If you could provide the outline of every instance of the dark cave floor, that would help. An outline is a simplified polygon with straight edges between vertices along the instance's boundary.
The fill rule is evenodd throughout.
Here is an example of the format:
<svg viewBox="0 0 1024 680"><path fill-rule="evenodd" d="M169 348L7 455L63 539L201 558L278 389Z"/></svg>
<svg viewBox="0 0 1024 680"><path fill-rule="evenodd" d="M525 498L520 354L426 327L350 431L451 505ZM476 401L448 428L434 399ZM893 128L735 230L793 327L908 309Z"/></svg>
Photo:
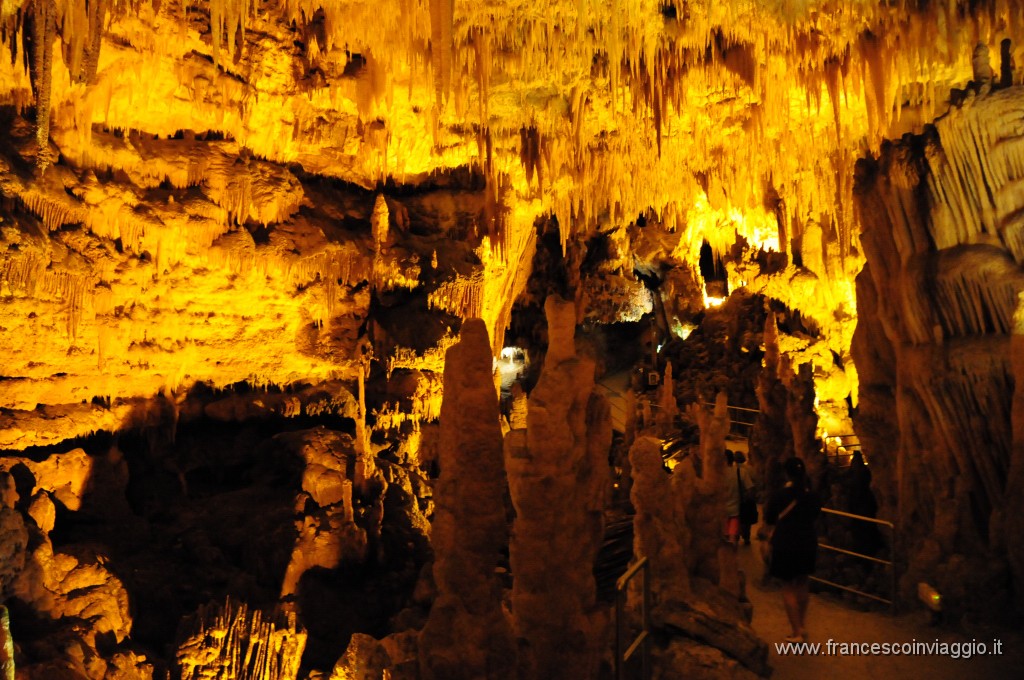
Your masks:
<svg viewBox="0 0 1024 680"><path fill-rule="evenodd" d="M932 680L960 680L1019 677L1024 664L1024 632L1005 628L960 626L955 631L945 627L929 625L927 613L919 602L902 603L903 613L895 617L883 611L865 611L831 593L812 593L807 618L809 642L821 644L821 654L780 654L776 644L782 642L791 631L783 606L780 586L774 583L764 586L760 582L763 569L757 541L753 540L750 546L739 546L738 566L747 576L747 594L754 607L752 627L769 645L769 663L774 667L773 680L817 680L824 678L839 680L860 680L866 678L928 678ZM875 655L857 656L825 655L825 644L830 639L838 643L901 643L909 641L959 643L975 641L986 643L991 651L993 640L1002 640L1002 655L989 654L956 659L938 655L890 656Z"/></svg>

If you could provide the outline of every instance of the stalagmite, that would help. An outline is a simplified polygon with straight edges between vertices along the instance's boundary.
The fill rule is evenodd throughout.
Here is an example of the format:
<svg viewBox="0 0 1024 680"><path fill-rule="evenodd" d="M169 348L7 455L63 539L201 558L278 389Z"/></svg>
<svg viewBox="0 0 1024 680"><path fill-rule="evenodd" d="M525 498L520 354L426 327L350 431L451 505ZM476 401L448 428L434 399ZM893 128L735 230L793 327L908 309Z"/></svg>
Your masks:
<svg viewBox="0 0 1024 680"><path fill-rule="evenodd" d="M510 554L513 577L512 607L516 634L522 641L521 677L595 678L604 641L606 619L597 606L593 567L602 539L603 511L608 488L607 460L611 444L611 423L607 402L594 391L594 362L576 354L574 337L576 313L573 303L551 296L545 301L549 346L540 378L529 397L526 430L512 430L505 441L505 459L512 501L516 511Z"/></svg>
<svg viewBox="0 0 1024 680"><path fill-rule="evenodd" d="M675 467L671 475L666 475L662 464L660 440L640 436L628 453L633 481L631 497L636 513L634 518L635 556L649 559L652 596L652 624L662 641L653 650L659 666L680 674L699 675L709 653L716 654L716 665L724 676L752 678L769 674L767 646L749 628L749 611L744 610L737 597L735 550L723 544L720 532L724 515L724 443L728 428L728 411L722 394L713 413L707 413L702 405L692 412L700 424L703 479L699 478L692 458ZM710 646L711 650L691 644L692 638Z"/></svg>
<svg viewBox="0 0 1024 680"><path fill-rule="evenodd" d="M293 680L297 677L307 637L305 632L297 628L294 616L282 616L280 622L272 617L265 619L261 610L252 610L244 603L238 604L227 598L224 604L200 608L194 618L192 630L185 634L178 647L176 662L182 678L188 680L206 677L214 672L245 680Z"/></svg>
<svg viewBox="0 0 1024 680"><path fill-rule="evenodd" d="M516 668L516 648L508 621L501 607L500 587L496 572L500 553L508 542L508 533L503 500L506 484L497 398L491 378L492 355L486 326L480 319L471 319L463 325L459 342L447 351L444 373L444 399L441 412L440 459L441 476L436 493L436 512L432 532L435 554L433 577L439 591L419 640L421 676L440 679L515 678Z"/></svg>
<svg viewBox="0 0 1024 680"><path fill-rule="evenodd" d="M672 362L667 362L662 382L659 390L659 398L658 409L656 417L659 429L666 438L675 428L675 420L678 415L678 406L676 400L672 371Z"/></svg>

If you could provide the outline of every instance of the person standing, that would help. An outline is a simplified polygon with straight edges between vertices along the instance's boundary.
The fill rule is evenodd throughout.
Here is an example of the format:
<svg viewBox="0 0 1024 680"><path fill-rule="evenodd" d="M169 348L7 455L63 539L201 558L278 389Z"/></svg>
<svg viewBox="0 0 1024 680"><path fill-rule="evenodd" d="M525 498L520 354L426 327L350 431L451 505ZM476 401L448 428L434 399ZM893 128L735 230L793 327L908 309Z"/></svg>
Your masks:
<svg viewBox="0 0 1024 680"><path fill-rule="evenodd" d="M736 483L739 490L739 536L745 546L750 544L751 528L758 521L757 492L756 485L750 472L749 467L745 465L746 457L742 451L735 451L734 454Z"/></svg>
<svg viewBox="0 0 1024 680"><path fill-rule="evenodd" d="M787 480L785 485L770 497L764 511L765 523L773 528L770 540L771 548L770 574L783 582L783 602L792 630L792 635L785 640L790 642L807 641L806 614L809 598L809 576L815 571L817 552L817 535L816 524L821 508L820 500L811 487L803 460L794 456L784 462L783 467Z"/></svg>
<svg viewBox="0 0 1024 680"><path fill-rule="evenodd" d="M738 469L734 463L734 452L728 448L725 452L726 468L724 480L725 494L725 520L724 535L725 541L734 546L738 544L740 529L740 504L741 496Z"/></svg>

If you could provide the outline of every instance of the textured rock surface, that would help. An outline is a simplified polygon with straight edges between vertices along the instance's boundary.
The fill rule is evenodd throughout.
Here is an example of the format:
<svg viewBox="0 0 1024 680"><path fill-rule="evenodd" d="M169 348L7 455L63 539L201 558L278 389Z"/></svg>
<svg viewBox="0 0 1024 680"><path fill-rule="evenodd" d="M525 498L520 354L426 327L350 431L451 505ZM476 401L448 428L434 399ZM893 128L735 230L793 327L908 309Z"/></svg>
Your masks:
<svg viewBox="0 0 1024 680"><path fill-rule="evenodd" d="M16 466L22 466L28 470L34 480L35 486L29 493L33 494L38 490L45 490L64 505L68 510L75 511L80 508L84 492L89 481L92 470L92 461L83 449L79 448L65 453L52 455L42 462L36 462L28 458L6 457L0 460L0 471L9 472Z"/></svg>
<svg viewBox="0 0 1024 680"><path fill-rule="evenodd" d="M280 621L265 616L258 610L252 611L244 604L238 604L227 600L224 604L202 608L195 616L190 630L179 643L176 660L178 672L183 680L189 680L221 675L246 680L294 680L298 677L299 667L306 642L306 634L297 628L294 617L285 617Z"/></svg>
<svg viewBox="0 0 1024 680"><path fill-rule="evenodd" d="M418 677L417 644L417 636L413 631L389 636L379 641L367 635L361 634L353 635L348 647L331 671L329 680L413 680Z"/></svg>
<svg viewBox="0 0 1024 680"><path fill-rule="evenodd" d="M0 39L13 57L0 65L0 103L6 105L0 181L5 198L0 254L0 337L17 352L6 357L0 400L20 449L53 435L36 429L35 405L66 408L98 398L114 402L207 381L219 388L242 381L281 384L353 376L356 342L372 302L365 281L388 293L422 289L429 309L486 320L496 346L529 271L538 216L554 215L562 253L576 253L595 234L611 265L587 281L590 313L622 319L648 307L649 294L632 273L631 247L646 272L671 262L665 303L671 324L700 309L697 258L705 241L720 256L740 245L729 286L746 284L802 310L824 330L822 344L846 361L854 311L852 279L863 263L852 205L852 166L860 151L932 120L947 105L948 86L965 84L1005 37L1021 63L1017 23L1001 20L1019 10L1019 1L973 3L974 13L955 6L827 3L722 3L711 6L644 0L619 13L617 5L556 3L545 16L520 13L517 3L386 2L370 5L329 0L260 4L228 0L146 3L11 0L4 4ZM95 413L91 422L60 421L66 437L119 426L124 413ZM754 255L759 247L792 253L792 265L776 271ZM631 245L626 226L639 214L646 229ZM322 178L342 180L352 191L340 191ZM1006 62L1000 79L1019 79Z"/></svg>
<svg viewBox="0 0 1024 680"><path fill-rule="evenodd" d="M277 439L299 454L305 462L301 485L303 493L295 503L304 511L296 521L296 540L281 588L281 597L295 596L304 573L313 568L335 569L343 563L360 564L367 558L367 531L356 523L353 501L353 483L345 474L356 456L352 438L323 428L308 431L278 435ZM313 503L313 507L307 507L306 498Z"/></svg>
<svg viewBox="0 0 1024 680"><path fill-rule="evenodd" d="M0 268L0 450L14 452L37 482L19 501L25 511L0 518L12 557L10 576L44 620L78 610L111 635L125 635L124 583L149 644L165 649L178 615L229 591L257 599L283 592L327 613L314 656L331 665L356 625L380 638L426 554L432 465L448 453L436 436L445 356L465 318L483 318L491 356L499 353L517 300L555 290L579 305L553 326L548 360L573 362L572 324L633 320L649 310L663 333L682 337L725 288L764 294L801 322L776 336L782 371L762 383L763 423L765 459L797 451L814 467L815 437L846 430L854 406L885 510L911 538L907 581L935 573L953 601L986 592L997 603L1006 589L1007 564L1024 577L1020 403L1012 318L1020 306L1019 98L1015 63L1024 63L1021 0L863 3L832 0L553 2L527 12L519 0L296 0L265 2L242 0L5 0L0 7ZM573 394L574 414L550 413L552 436L512 434L517 450L572 449L563 430L599 424L604 413L567 369L541 401ZM73 649L72 675L129 675L142 660L94 653L89 631L67 629L32 656L57 670ZM354 438L354 455L313 455L294 480L272 435L319 424ZM705 532L691 536L690 568L703 579L725 580L728 562ZM570 635L589 605L582 575L560 606ZM717 520L715 485L684 490L699 499L686 521ZM854 202L854 164L862 154L880 155L875 175ZM576 557L586 563L595 527L580 519ZM883 148L883 140L922 130L955 103L934 132ZM586 478L573 510L595 512ZM19 563L20 522L37 543ZM37 531L72 537L46 553ZM523 621L540 621L540 604L523 604ZM861 317L855 370L850 349L858 313ZM102 545L91 553L72 539L84 535ZM391 587L363 587L368 573ZM188 428L208 429L178 444ZM750 350L728 327L737 351ZM366 571L339 574L350 561ZM84 591L64 592L79 577Z"/></svg>

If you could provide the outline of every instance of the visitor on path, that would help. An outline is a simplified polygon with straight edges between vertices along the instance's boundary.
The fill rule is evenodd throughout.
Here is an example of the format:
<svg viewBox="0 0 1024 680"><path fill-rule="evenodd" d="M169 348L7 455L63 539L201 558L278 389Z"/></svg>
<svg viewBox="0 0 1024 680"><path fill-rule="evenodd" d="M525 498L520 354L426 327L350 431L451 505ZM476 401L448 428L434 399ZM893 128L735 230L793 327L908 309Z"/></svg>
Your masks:
<svg viewBox="0 0 1024 680"><path fill-rule="evenodd" d="M816 521L820 512L821 504L818 497L811 488L804 463L800 458L794 457L785 461L783 466L787 481L784 487L770 497L764 511L765 523L773 528L770 539L771 553L769 573L783 582L783 601L793 634L785 639L790 642L805 641L807 637L805 622L809 595L809 577L815 570L817 551Z"/></svg>
<svg viewBox="0 0 1024 680"><path fill-rule="evenodd" d="M739 537L745 545L750 545L751 528L758 521L757 494L757 486L749 468L746 464L746 456L741 450L734 452L737 482L740 494L739 505Z"/></svg>
<svg viewBox="0 0 1024 680"><path fill-rule="evenodd" d="M871 487L872 475L860 451L855 451L852 457L851 464L846 477L847 511L855 515L872 518L876 518L878 507L877 502ZM854 552L871 556L876 554L882 545L882 538L877 524L863 521L851 521L850 526Z"/></svg>
<svg viewBox="0 0 1024 680"><path fill-rule="evenodd" d="M753 494L753 485L748 473L736 463L736 453L727 449L725 452L727 468L724 482L726 491L726 512L725 541L737 546L741 532L741 502L745 493ZM747 532L747 542L749 545L749 526Z"/></svg>

